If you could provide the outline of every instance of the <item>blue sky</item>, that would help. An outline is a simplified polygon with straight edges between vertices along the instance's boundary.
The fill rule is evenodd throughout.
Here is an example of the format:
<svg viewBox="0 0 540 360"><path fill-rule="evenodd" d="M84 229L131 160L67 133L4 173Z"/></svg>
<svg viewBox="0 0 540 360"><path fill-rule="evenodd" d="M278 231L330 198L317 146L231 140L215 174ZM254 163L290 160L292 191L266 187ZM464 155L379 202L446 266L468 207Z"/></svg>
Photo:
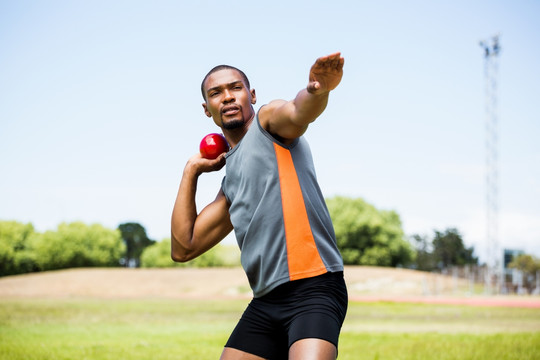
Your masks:
<svg viewBox="0 0 540 360"><path fill-rule="evenodd" d="M212 66L225 63L244 69L259 97L256 108L276 98L291 99L307 82L308 69L317 57L340 50L345 58L344 80L332 95L326 111L305 133L313 152L321 188L326 196L361 197L381 209L398 211L407 235L456 227L480 257L485 252L484 97L483 58L479 41L500 33L502 49L499 64L499 240L501 247L519 248L540 256L540 111L537 106L540 95L540 3L536 1L334 1L275 1L270 4L244 1L227 2L209 1L4 1L0 2L0 219L32 222L38 231L53 229L63 221L97 222L112 228L128 220L141 223L153 239L169 237L170 216L185 161L197 151L201 137L219 129L203 114L200 81ZM215 197L224 171L201 177L197 201L202 206Z"/></svg>

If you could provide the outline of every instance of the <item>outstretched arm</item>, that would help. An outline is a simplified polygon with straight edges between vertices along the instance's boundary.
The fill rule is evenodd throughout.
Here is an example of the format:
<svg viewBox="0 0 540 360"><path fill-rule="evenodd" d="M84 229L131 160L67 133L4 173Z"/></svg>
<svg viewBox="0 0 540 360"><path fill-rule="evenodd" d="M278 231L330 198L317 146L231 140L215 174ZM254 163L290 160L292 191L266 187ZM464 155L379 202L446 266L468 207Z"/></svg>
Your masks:
<svg viewBox="0 0 540 360"><path fill-rule="evenodd" d="M261 108L259 112L259 117L261 124L268 132L286 142L291 141L300 136L307 130L308 125L316 119L325 110L328 100L329 92L336 88L340 82L343 74L344 59L339 52L330 55L318 58L310 70L309 77L309 81L307 87L299 92L293 101L276 100Z"/></svg>
<svg viewBox="0 0 540 360"><path fill-rule="evenodd" d="M225 163L224 153L214 160L203 159L199 153L190 159L185 167L173 211L171 223L171 256L174 261L181 262L189 261L210 249L222 240L233 228L229 218L228 205L224 193L220 190L215 200L208 205L197 215L195 198L198 176L203 173L221 169Z"/></svg>

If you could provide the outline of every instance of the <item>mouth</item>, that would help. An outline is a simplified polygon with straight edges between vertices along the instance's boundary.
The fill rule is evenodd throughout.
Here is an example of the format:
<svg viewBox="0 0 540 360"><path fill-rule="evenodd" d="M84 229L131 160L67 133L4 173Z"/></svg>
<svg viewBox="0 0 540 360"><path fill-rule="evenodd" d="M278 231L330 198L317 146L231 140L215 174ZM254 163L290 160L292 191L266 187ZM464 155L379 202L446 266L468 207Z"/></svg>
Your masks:
<svg viewBox="0 0 540 360"><path fill-rule="evenodd" d="M225 116L231 116L236 114L240 112L240 107L236 105L226 105L228 106L224 106L221 110L221 114Z"/></svg>

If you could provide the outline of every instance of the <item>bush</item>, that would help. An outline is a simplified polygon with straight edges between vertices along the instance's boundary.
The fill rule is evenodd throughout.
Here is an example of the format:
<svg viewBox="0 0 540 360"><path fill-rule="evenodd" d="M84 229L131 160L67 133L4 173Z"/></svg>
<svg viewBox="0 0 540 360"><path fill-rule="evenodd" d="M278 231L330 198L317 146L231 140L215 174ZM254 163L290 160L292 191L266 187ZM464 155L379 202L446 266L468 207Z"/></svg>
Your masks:
<svg viewBox="0 0 540 360"><path fill-rule="evenodd" d="M0 276L11 275L36 271L37 267L35 257L29 247L30 240L35 234L33 225L29 223L25 224L14 221L0 221Z"/></svg>
<svg viewBox="0 0 540 360"><path fill-rule="evenodd" d="M171 258L171 240L167 238L159 242L146 248L141 255L141 267L151 268L155 267L159 268L168 267L209 267L232 266L240 266L239 255L239 250L236 245L228 246L220 244L196 258L186 263L180 263L174 262Z"/></svg>
<svg viewBox="0 0 540 360"><path fill-rule="evenodd" d="M337 196L326 200L335 231L338 247L343 257L345 264L352 265L399 266L406 266L414 259L414 252L409 243L406 241L399 216L395 211L380 211L360 198L354 199Z"/></svg>
<svg viewBox="0 0 540 360"><path fill-rule="evenodd" d="M87 225L81 222L75 222L73 223L63 223L58 226L57 231L48 231L42 234L38 234L32 239L31 247L33 251L37 262L41 270L49 270L76 267L109 266L119 266L119 260L125 252L125 248L118 230L112 230L105 228L99 224Z"/></svg>

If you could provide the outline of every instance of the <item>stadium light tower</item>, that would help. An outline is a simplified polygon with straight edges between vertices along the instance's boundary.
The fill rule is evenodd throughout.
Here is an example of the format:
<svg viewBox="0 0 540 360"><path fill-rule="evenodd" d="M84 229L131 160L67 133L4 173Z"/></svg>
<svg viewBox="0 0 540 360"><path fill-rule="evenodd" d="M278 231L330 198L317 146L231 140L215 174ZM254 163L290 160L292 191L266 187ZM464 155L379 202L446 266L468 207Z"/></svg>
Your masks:
<svg viewBox="0 0 540 360"><path fill-rule="evenodd" d="M486 260L487 270L485 275L486 291L491 292L499 290L502 283L502 254L499 248L498 231L498 180L499 176L498 163L498 113L497 108L498 102L497 96L498 60L500 52L499 34L486 41L481 41L480 44L484 52L485 112L485 153L486 215ZM491 287L495 284L495 288Z"/></svg>

